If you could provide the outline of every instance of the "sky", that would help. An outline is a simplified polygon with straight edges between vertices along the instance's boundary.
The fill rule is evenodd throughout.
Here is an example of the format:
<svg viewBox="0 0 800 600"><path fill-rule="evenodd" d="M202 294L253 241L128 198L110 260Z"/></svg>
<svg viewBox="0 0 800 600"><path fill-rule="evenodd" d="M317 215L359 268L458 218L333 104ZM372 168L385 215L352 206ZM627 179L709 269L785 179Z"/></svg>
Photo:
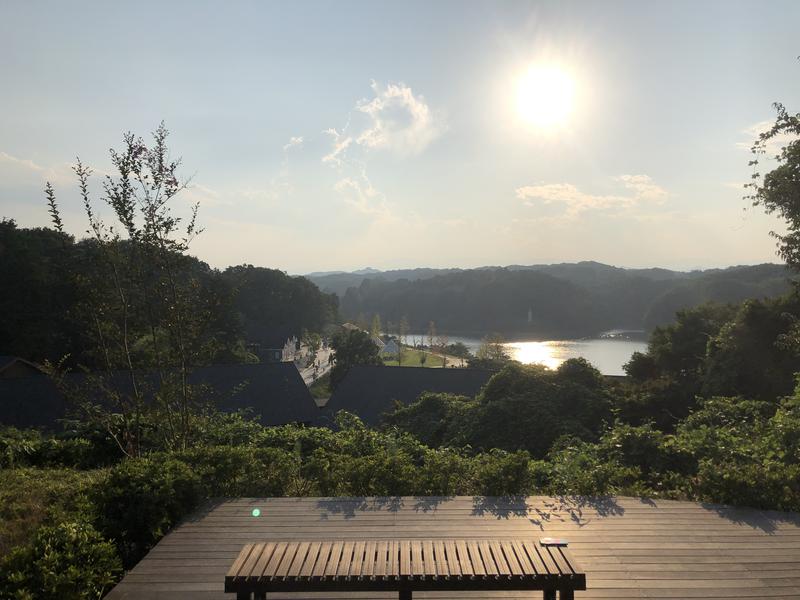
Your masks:
<svg viewBox="0 0 800 600"><path fill-rule="evenodd" d="M110 172L109 148L119 147L126 130L147 138L163 119L171 133L170 146L192 184L174 201L177 215L199 201L201 233L190 252L217 268L246 263L297 273L364 268L465 267L593 260L625 267L704 268L778 261L770 230L782 231L780 222L744 201L742 186L751 176L749 145L775 114L771 103L781 101L792 113L800 110L800 46L796 33L800 4L797 0L761 2L467 2L47 2L2 0L0 14L0 215L27 227L48 225L43 186L52 181L69 231L82 237L87 226L71 166L77 157L94 168L93 201L104 218L101 175ZM569 81L566 91L530 74L548 68ZM546 122L534 122L549 103L570 109Z"/></svg>

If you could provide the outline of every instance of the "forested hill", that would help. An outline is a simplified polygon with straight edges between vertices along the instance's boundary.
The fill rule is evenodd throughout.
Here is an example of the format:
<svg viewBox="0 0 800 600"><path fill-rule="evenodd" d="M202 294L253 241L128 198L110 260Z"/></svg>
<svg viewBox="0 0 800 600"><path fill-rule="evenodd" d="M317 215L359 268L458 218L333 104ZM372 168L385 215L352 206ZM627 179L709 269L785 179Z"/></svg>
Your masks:
<svg viewBox="0 0 800 600"><path fill-rule="evenodd" d="M439 329L451 334L480 335L494 330L509 335L528 335L540 337L582 337L617 328L648 330L671 321L677 310L708 302L740 302L747 299L778 295L788 290L790 273L784 265L768 264L686 272L657 269L624 269L593 262L583 262L574 264L492 267L468 270L448 270L422 269L354 274L323 274L309 277L324 291L337 292L342 296L340 307L342 317L348 319L379 314L383 320L396 322L405 315L412 330L424 331L432 320ZM349 281L351 285L342 291L342 285Z"/></svg>

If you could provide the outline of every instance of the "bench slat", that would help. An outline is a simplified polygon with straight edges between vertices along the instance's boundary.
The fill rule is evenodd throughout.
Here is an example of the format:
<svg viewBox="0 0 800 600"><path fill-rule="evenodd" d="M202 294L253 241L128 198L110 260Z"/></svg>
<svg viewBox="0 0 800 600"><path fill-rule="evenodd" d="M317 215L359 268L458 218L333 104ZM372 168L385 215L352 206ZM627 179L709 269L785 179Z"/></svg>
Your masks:
<svg viewBox="0 0 800 600"><path fill-rule="evenodd" d="M240 570L243 565L246 561L249 556L252 552L255 544L246 544L230 568L226 577L230 578L238 576Z"/></svg>
<svg viewBox="0 0 800 600"><path fill-rule="evenodd" d="M353 558L349 575L351 577L362 577L363 573L363 562L365 551L365 541L362 540L355 543L353 549Z"/></svg>
<svg viewBox="0 0 800 600"><path fill-rule="evenodd" d="M422 543L418 541L413 541L411 544L411 574L416 577L419 576L424 576L426 572L423 561L422 550Z"/></svg>
<svg viewBox="0 0 800 600"><path fill-rule="evenodd" d="M264 547L263 543L255 545L252 551L242 567L241 567L238 578L243 579L249 576L261 555Z"/></svg>
<svg viewBox="0 0 800 600"><path fill-rule="evenodd" d="M311 577L319 554L321 543L319 542L311 542L306 559L300 571L299 576L306 579Z"/></svg>
<svg viewBox="0 0 800 600"><path fill-rule="evenodd" d="M411 556L410 545L408 541L400 541L400 576L407 576L411 575L411 567L410 560Z"/></svg>
<svg viewBox="0 0 800 600"><path fill-rule="evenodd" d="M373 577L376 559L376 543L371 540L366 543L364 561L362 569L362 575L365 577Z"/></svg>
<svg viewBox="0 0 800 600"><path fill-rule="evenodd" d="M380 541L377 545L377 555L374 574L377 576L382 578L386 576L388 555L388 542L384 541Z"/></svg>
<svg viewBox="0 0 800 600"><path fill-rule="evenodd" d="M449 563L446 556L444 543L440 540L435 540L433 544L435 555L436 573L438 577L449 577L450 575Z"/></svg>
<svg viewBox="0 0 800 600"><path fill-rule="evenodd" d="M423 563L423 571L426 577L437 577L436 564L434 554L433 543L429 540L422 541Z"/></svg>
<svg viewBox="0 0 800 600"><path fill-rule="evenodd" d="M253 567L251 571L247 576L248 580L260 577L264 572L269 560L274 552L276 547L275 543L271 542L265 544L260 556L258 560Z"/></svg>
<svg viewBox="0 0 800 600"><path fill-rule="evenodd" d="M498 576L498 569L494 561L488 542L484 540L478 541L478 546L480 550L487 576Z"/></svg>
<svg viewBox="0 0 800 600"><path fill-rule="evenodd" d="M511 545L519 562L524 574L528 576L533 576L537 574L536 570L534 566L523 547L521 542L517 540L512 540Z"/></svg>
<svg viewBox="0 0 800 600"><path fill-rule="evenodd" d="M288 577L295 578L299 575L302 567L304 566L310 545L310 542L301 542L298 546L295 556L288 571Z"/></svg>
<svg viewBox="0 0 800 600"><path fill-rule="evenodd" d="M460 561L458 560L457 551L454 541L450 540L446 540L444 543L447 555L447 561L450 575L454 577L461 577L463 573L460 566Z"/></svg>
<svg viewBox="0 0 800 600"><path fill-rule="evenodd" d="M511 569L505 557L500 544L495 540L491 540L488 544L492 552L499 576L508 577L512 576Z"/></svg>
<svg viewBox="0 0 800 600"><path fill-rule="evenodd" d="M275 572L274 576L280 578L284 578L288 573L289 568L296 553L298 545L298 542L292 542L287 545L286 550Z"/></svg>
<svg viewBox="0 0 800 600"><path fill-rule="evenodd" d="M557 575L561 572L558 567L553 558L549 552L547 547L540 546L538 543L534 543L533 546L536 552L538 552L547 570L547 573L551 575Z"/></svg>
<svg viewBox="0 0 800 600"><path fill-rule="evenodd" d="M470 555L467 543L463 540L456 540L456 549L459 568L461 576L470 576L474 575L474 567L470 558Z"/></svg>
<svg viewBox="0 0 800 600"><path fill-rule="evenodd" d="M534 567L537 575L548 575L549 572L545 564L537 551L535 544L525 541L522 544L526 553Z"/></svg>
<svg viewBox="0 0 800 600"><path fill-rule="evenodd" d="M318 558L312 574L312 578L322 578L324 575L330 555L332 544L329 542L323 542L321 545Z"/></svg>
<svg viewBox="0 0 800 600"><path fill-rule="evenodd" d="M353 558L354 545L354 541L347 541L343 546L342 555L336 571L336 578L345 578L349 576Z"/></svg>
<svg viewBox="0 0 800 600"><path fill-rule="evenodd" d="M394 540L389 543L389 557L387 565L387 576L392 577L400 577L399 549L399 545L397 541Z"/></svg>
<svg viewBox="0 0 800 600"><path fill-rule="evenodd" d="M344 545L343 541L337 541L332 544L331 551L324 575L325 578L331 578L335 577L340 559L342 554L342 550Z"/></svg>
<svg viewBox="0 0 800 600"><path fill-rule="evenodd" d="M511 544L505 544L501 546L501 550L509 567L510 572L512 577L520 577L524 574L522 568L516 556L516 552L514 548Z"/></svg>

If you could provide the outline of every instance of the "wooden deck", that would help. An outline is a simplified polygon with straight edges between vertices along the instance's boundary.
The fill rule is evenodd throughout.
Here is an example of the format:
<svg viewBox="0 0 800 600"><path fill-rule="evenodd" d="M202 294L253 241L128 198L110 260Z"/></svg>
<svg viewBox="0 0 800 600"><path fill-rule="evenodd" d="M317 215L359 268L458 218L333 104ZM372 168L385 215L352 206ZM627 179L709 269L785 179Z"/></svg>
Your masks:
<svg viewBox="0 0 800 600"><path fill-rule="evenodd" d="M281 540L322 539L389 539L454 538L473 539L506 537L533 540L546 536L568 539L570 550L586 573L588 591L576 593L576 598L698 598L723 599L754 598L800 598L800 515L685 502L640 500L632 498L592 499L535 497L521 498L442 498L394 497L374 499L271 498L226 500L209 504L165 537L107 597L112 600L137 599L233 600L236 596L223 594L225 575L245 543ZM532 592L465 592L416 593L419 598L532 598ZM334 595L315 593L269 595L275 598L396 598L395 593L347 593ZM260 509L260 517L251 516L254 508Z"/></svg>

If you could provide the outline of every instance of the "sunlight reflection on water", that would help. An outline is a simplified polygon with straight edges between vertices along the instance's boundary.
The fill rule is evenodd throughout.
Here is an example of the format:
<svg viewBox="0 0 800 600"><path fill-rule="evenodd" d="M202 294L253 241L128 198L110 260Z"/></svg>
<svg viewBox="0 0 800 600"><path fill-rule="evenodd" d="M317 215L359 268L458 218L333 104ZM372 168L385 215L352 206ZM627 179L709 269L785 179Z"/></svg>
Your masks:
<svg viewBox="0 0 800 600"><path fill-rule="evenodd" d="M504 344L514 359L525 364L542 364L549 368L554 369L568 359L582 357L591 363L605 375L624 375L623 366L635 351L646 351L646 343L642 341L614 339L591 339L589 340L572 340L511 342Z"/></svg>

